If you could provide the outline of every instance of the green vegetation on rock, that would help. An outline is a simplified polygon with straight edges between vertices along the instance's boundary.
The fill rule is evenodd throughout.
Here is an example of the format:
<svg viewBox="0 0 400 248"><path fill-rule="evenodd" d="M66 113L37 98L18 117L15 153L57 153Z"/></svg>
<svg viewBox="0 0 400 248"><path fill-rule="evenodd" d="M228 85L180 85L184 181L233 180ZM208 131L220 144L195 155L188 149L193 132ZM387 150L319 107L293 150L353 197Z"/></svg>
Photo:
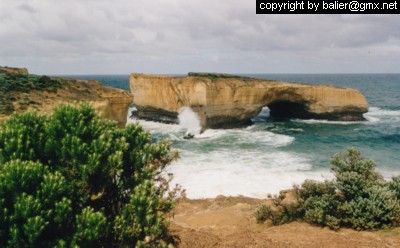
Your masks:
<svg viewBox="0 0 400 248"><path fill-rule="evenodd" d="M15 93L27 93L32 90L41 91L57 92L58 89L61 88L61 83L58 79L53 79L47 76L41 76L29 74L5 73L0 74L0 114L4 114L8 115L14 112L14 107L13 102L16 100ZM29 104L29 98L27 101L22 103L26 105Z"/></svg>
<svg viewBox="0 0 400 248"><path fill-rule="evenodd" d="M178 190L170 190L168 186L169 179L164 176L163 170L178 154L172 151L168 142L153 143L150 134L137 125L129 125L124 129L118 129L115 123L101 119L89 105L84 105L78 108L64 105L57 108L51 116L43 116L32 111L14 115L0 125L0 247L166 247L168 243L167 222L175 203Z"/></svg>
<svg viewBox="0 0 400 248"><path fill-rule="evenodd" d="M31 90L37 90L41 91L45 90L50 91L57 91L57 89L61 87L61 83L57 80L51 78L47 76L41 76L30 74L22 74L6 73L4 74L0 74L0 91L7 92L13 91L16 92L28 92Z"/></svg>
<svg viewBox="0 0 400 248"><path fill-rule="evenodd" d="M211 79L212 81L216 80L220 78L227 78L244 79L251 79L248 77L246 77L229 74L219 73L206 73L190 72L189 71L188 76L195 77L203 77Z"/></svg>
<svg viewBox="0 0 400 248"><path fill-rule="evenodd" d="M296 220L303 220L309 223L321 226L327 226L333 229L337 229L341 227L347 227L359 230L372 230L400 225L400 177L396 177L391 181L385 181L381 175L375 171L376 164L373 161L364 159L357 150L350 148L346 152L335 155L331 161L332 169L336 179L331 181L319 182L307 180L300 186L296 186L294 190L298 200L294 203L284 204L280 201L275 201L275 205L271 207L264 204L259 207L256 213L257 222L261 223L269 219L276 225L285 223Z"/></svg>

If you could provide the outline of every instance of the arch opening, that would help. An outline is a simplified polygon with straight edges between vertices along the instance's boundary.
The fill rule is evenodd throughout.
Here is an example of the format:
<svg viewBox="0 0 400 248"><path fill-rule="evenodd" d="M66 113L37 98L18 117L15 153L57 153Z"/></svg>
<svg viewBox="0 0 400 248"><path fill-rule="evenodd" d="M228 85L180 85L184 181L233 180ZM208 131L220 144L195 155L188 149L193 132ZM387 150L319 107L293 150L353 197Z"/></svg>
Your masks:
<svg viewBox="0 0 400 248"><path fill-rule="evenodd" d="M301 102L281 101L275 101L266 106L270 109L270 116L273 118L281 119L300 118L309 118L310 114L307 107L305 103Z"/></svg>

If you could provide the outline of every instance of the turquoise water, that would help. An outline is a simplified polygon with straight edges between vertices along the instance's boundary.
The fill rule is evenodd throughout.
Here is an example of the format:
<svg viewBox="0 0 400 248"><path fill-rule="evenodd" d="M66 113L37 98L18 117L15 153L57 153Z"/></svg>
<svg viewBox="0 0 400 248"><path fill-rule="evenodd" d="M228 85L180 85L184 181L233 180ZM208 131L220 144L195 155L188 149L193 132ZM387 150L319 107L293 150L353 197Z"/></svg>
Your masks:
<svg viewBox="0 0 400 248"><path fill-rule="evenodd" d="M332 154L345 148L351 146L358 148L365 156L376 161L380 168L386 171L400 171L399 155L398 152L400 148L400 74L358 74L330 75L324 74L322 75L259 75L258 78L269 78L282 81L295 82L301 82L317 84L326 84L338 86L355 88L362 92L366 97L370 107L370 112L364 116L370 121L355 124L305 121L293 121L282 123L267 122L266 126L266 130L274 130L278 133L289 134L297 139L292 144L284 148L304 153L308 151L313 151L314 167L323 167L328 165L329 159ZM304 131L296 133L289 130L301 129Z"/></svg>
<svg viewBox="0 0 400 248"><path fill-rule="evenodd" d="M400 143L400 74L277 74L256 74L247 76L263 79L271 79L290 82L301 82L315 84L326 84L359 89L365 95L371 107L365 117L368 121L352 123L309 120L292 120L281 122L274 122L269 119L269 111L266 107L259 116L253 120L254 124L246 128L222 130L209 130L192 140L181 139L186 131L184 127L137 120L129 120L133 122L138 121L154 135L155 139L166 138L172 140L174 147L180 150L181 158L169 168L175 176L174 182L181 184L187 191L188 196L192 198L214 197L220 194L229 195L243 195L255 197L264 197L269 193L276 193L280 190L290 187L294 183L300 183L307 178L319 180L331 178L329 161L332 155L349 147L357 147L365 157L376 161L378 170L387 178L400 173L399 153ZM96 79L108 85L129 90L128 75L118 76L76 76L85 79Z"/></svg>

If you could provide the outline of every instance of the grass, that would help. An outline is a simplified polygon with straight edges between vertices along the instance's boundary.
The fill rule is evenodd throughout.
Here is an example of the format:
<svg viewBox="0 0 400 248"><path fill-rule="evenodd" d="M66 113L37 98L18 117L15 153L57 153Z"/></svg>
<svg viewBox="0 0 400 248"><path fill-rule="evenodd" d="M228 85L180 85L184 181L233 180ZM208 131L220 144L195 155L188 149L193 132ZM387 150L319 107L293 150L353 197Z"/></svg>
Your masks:
<svg viewBox="0 0 400 248"><path fill-rule="evenodd" d="M400 236L400 227L396 227L398 228L388 229L379 230L378 233L379 233L386 237L393 237Z"/></svg>

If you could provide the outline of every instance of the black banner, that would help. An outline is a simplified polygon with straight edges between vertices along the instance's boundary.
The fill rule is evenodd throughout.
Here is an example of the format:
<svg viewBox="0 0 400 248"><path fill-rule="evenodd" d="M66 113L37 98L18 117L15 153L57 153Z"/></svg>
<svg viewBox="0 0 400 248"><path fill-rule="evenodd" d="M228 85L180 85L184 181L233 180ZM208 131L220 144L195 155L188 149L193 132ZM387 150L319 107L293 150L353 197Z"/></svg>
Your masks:
<svg viewBox="0 0 400 248"><path fill-rule="evenodd" d="M274 1L256 0L256 14L400 14L400 7L397 2L397 0L392 0L375 2L371 1L346 1L340 0L332 1L330 0L326 1L308 0L286 1L272 0Z"/></svg>

